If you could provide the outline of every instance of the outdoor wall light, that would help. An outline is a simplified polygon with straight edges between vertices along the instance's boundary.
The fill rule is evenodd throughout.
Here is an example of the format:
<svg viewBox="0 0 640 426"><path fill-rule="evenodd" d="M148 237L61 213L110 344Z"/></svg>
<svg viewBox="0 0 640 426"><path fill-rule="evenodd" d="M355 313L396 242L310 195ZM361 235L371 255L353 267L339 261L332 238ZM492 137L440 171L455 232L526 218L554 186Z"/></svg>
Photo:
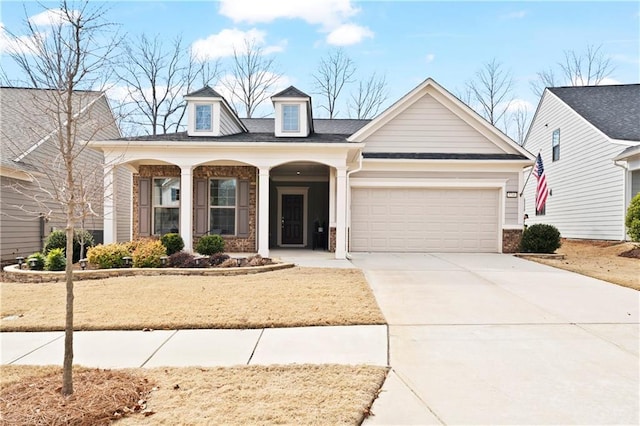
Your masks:
<svg viewBox="0 0 640 426"><path fill-rule="evenodd" d="M161 264L162 266L166 266L168 260L168 256L161 256L160 258Z"/></svg>
<svg viewBox="0 0 640 426"><path fill-rule="evenodd" d="M132 257L128 256L126 256L121 259L123 259L125 263L125 267L131 267L132 263Z"/></svg>
<svg viewBox="0 0 640 426"><path fill-rule="evenodd" d="M36 265L37 259L33 258L29 258L31 259L28 259L29 266L32 270Z"/></svg>
<svg viewBox="0 0 640 426"><path fill-rule="evenodd" d="M89 261L85 258L81 259L80 258L79 262L82 270L85 270L88 262Z"/></svg>
<svg viewBox="0 0 640 426"><path fill-rule="evenodd" d="M24 257L16 257L16 259L18 263L19 269L22 269L22 265L24 262Z"/></svg>

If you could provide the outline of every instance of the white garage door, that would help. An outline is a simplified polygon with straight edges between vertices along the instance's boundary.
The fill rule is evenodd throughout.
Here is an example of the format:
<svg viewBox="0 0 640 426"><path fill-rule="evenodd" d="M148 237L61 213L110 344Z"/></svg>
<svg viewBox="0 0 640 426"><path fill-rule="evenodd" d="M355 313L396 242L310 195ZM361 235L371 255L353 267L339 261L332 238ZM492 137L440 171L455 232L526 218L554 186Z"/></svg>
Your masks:
<svg viewBox="0 0 640 426"><path fill-rule="evenodd" d="M499 191L495 189L443 189L421 188L352 188L351 251L394 252L498 252Z"/></svg>

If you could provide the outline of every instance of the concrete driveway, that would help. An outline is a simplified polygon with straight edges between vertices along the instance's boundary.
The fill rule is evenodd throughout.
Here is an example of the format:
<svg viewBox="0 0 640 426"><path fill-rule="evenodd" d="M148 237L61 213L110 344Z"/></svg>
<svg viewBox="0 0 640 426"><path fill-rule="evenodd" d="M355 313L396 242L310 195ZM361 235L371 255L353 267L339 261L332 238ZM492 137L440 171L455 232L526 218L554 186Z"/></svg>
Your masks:
<svg viewBox="0 0 640 426"><path fill-rule="evenodd" d="M365 425L388 424L484 424L640 424L639 314L640 292L506 255L488 254L376 254L354 253L352 263L364 271L389 325L391 373Z"/></svg>

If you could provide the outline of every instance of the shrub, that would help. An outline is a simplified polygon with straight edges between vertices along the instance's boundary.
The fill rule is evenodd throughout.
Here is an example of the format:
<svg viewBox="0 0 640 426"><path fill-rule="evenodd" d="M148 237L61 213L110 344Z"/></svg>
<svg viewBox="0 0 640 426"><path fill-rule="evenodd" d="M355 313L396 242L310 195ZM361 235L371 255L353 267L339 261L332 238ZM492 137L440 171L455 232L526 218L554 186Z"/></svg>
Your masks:
<svg viewBox="0 0 640 426"><path fill-rule="evenodd" d="M87 258L90 263L102 269L117 268L125 267L125 263L122 258L126 256L131 256L131 254L128 250L128 244L112 243L105 245L98 245L89 249L87 253Z"/></svg>
<svg viewBox="0 0 640 426"><path fill-rule="evenodd" d="M634 196L629 205L626 215L625 220L625 224L627 229L627 233L633 242L640 242L640 192Z"/></svg>
<svg viewBox="0 0 640 426"><path fill-rule="evenodd" d="M169 256L169 265L173 267L182 268L192 268L196 267L195 258L193 254L187 252L181 251L177 251L179 252L174 253Z"/></svg>
<svg viewBox="0 0 640 426"><path fill-rule="evenodd" d="M46 259L44 255L39 252L38 252L31 254L27 259L27 264L31 270L43 270L45 266ZM35 261L32 267L31 265L31 260L35 260Z"/></svg>
<svg viewBox="0 0 640 426"><path fill-rule="evenodd" d="M184 242L180 235L176 233L169 233L162 236L161 239L162 244L166 247L167 255L171 256L175 253L180 252L184 247Z"/></svg>
<svg viewBox="0 0 640 426"><path fill-rule="evenodd" d="M231 257L227 255L221 253L217 253L213 255L212 255L209 260L209 264L212 266L218 266Z"/></svg>
<svg viewBox="0 0 640 426"><path fill-rule="evenodd" d="M206 235L201 237L197 244L196 249L197 252L203 255L208 256L218 253L224 252L224 247L225 243L223 238L219 235Z"/></svg>
<svg viewBox="0 0 640 426"><path fill-rule="evenodd" d="M50 250L47 254L45 262L45 269L49 271L61 271L65 269L66 265L66 259L65 254L63 249L59 248L55 248Z"/></svg>
<svg viewBox="0 0 640 426"><path fill-rule="evenodd" d="M155 268L160 267L162 263L160 258L166 255L166 247L158 240L145 240L139 242L132 254L133 262L133 267L142 268Z"/></svg>
<svg viewBox="0 0 640 426"><path fill-rule="evenodd" d="M81 242L84 242L85 251L85 255L89 247L93 247L95 245L95 241L91 233L82 229L74 229L73 256L73 262L77 263L81 256ZM45 243L44 253L46 254L53 249L59 248L66 252L66 230L55 230L50 233Z"/></svg>
<svg viewBox="0 0 640 426"><path fill-rule="evenodd" d="M560 234L555 226L546 224L534 224L525 229L523 233L520 245L520 251L524 253L554 253L561 245Z"/></svg>
<svg viewBox="0 0 640 426"><path fill-rule="evenodd" d="M238 266L238 262L236 259L230 258L228 258L218 265L221 268L237 267Z"/></svg>

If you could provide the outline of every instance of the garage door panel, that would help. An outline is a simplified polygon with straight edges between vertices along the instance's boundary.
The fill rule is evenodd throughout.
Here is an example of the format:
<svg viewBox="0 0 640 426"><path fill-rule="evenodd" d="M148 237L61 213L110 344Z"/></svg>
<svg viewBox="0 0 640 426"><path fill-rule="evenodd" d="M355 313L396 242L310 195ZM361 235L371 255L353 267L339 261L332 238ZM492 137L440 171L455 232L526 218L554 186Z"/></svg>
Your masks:
<svg viewBox="0 0 640 426"><path fill-rule="evenodd" d="M351 251L392 251L494 252L498 250L499 228L498 224L499 212L498 190L491 189L373 188L353 188L352 193L352 208Z"/></svg>

